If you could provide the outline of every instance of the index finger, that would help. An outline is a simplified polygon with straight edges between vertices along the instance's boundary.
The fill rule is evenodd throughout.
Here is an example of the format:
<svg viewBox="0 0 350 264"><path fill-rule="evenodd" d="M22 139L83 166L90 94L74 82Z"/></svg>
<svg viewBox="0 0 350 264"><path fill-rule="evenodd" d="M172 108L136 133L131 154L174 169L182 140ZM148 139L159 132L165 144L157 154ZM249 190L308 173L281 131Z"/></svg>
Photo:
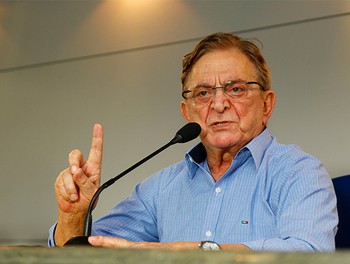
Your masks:
<svg viewBox="0 0 350 264"><path fill-rule="evenodd" d="M98 124L95 124L93 128L93 132L92 139L91 147L88 158L89 162L97 164L101 164L102 162L103 142L103 129L102 125Z"/></svg>

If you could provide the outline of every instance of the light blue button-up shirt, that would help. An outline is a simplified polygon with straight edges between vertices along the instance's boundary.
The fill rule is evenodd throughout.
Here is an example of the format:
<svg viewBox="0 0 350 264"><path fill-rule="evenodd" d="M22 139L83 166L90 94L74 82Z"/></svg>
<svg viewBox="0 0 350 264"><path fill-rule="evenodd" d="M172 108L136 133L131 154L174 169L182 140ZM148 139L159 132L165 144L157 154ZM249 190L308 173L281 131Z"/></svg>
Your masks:
<svg viewBox="0 0 350 264"><path fill-rule="evenodd" d="M116 206L105 216L94 222L92 234L119 237L134 241L170 242L175 241L201 241L210 240L219 243L241 243L254 250L279 251L335 251L335 237L338 220L336 208L336 198L330 177L320 161L304 152L296 146L278 144L266 129L237 153L228 171L216 182L212 179L207 163L205 150L202 144L198 144L186 154L185 160L162 170L135 187L130 196ZM53 237L54 227L50 231L49 245L54 245Z"/></svg>

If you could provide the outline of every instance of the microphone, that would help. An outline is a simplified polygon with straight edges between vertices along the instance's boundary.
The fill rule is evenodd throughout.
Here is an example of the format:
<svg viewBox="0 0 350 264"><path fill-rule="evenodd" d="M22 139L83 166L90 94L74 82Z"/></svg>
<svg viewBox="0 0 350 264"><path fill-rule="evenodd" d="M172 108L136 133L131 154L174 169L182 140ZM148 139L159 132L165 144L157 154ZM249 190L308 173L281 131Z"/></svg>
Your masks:
<svg viewBox="0 0 350 264"><path fill-rule="evenodd" d="M118 175L112 178L99 187L90 201L89 205L85 219L84 226L84 232L83 236L77 236L73 237L66 242L64 246L80 246L84 245L89 246L88 238L91 234L92 218L92 212L95 207L95 204L98 198L102 191L130 172L142 164L161 152L170 146L179 143L185 143L194 139L200 135L201 129L200 125L194 122L190 122L183 126L175 135L173 139L163 146L146 157L124 171Z"/></svg>

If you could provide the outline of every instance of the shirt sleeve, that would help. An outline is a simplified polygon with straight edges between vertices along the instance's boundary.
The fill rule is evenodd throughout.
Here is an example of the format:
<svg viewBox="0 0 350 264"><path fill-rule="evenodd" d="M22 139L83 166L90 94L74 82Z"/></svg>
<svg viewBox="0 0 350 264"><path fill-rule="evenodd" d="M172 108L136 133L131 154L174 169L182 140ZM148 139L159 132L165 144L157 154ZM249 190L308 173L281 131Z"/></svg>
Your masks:
<svg viewBox="0 0 350 264"><path fill-rule="evenodd" d="M142 183L137 185L129 196L110 210L109 213L93 222L92 226L91 235L96 235L118 237L137 242L142 241L159 242L156 222L154 202L154 197L158 191L158 186L157 181L153 181L153 179L149 178ZM51 247L55 247L54 234L55 234L56 224L49 229L48 246Z"/></svg>
<svg viewBox="0 0 350 264"><path fill-rule="evenodd" d="M335 250L335 235L337 230L338 216L336 206L336 198L332 182L327 172L320 162L316 159L311 157L307 157L295 163L286 173L285 181L281 182L279 187L275 191L276 195L275 200L277 227L279 235L278 237L246 242L242 243L253 250L262 251L300 251L331 252Z"/></svg>
<svg viewBox="0 0 350 264"><path fill-rule="evenodd" d="M154 205L154 196L158 192L156 183L151 180L148 180L143 183L136 185L133 191L127 198L117 205L106 215L94 222L92 226L92 235L97 235L118 237L137 242L140 241L159 242L156 215L156 209Z"/></svg>

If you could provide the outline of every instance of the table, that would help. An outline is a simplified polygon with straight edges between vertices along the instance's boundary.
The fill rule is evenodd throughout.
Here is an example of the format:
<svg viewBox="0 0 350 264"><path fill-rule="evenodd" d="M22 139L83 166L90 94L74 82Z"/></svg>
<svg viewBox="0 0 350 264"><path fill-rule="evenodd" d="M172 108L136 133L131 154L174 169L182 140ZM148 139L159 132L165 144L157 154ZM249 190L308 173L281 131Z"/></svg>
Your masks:
<svg viewBox="0 0 350 264"><path fill-rule="evenodd" d="M0 264L29 264L33 263L64 264L96 263L111 264L109 263L126 264L132 263L141 264L155 264L159 263L166 264L178 263L185 264L214 264L218 263L222 264L231 263L287 264L289 263L298 264L350 264L350 251L338 251L335 253L284 253L262 252L231 251L209 252L205 252L197 250L163 250L120 249L85 247L58 248L36 247L26 247L2 246L0 249Z"/></svg>

